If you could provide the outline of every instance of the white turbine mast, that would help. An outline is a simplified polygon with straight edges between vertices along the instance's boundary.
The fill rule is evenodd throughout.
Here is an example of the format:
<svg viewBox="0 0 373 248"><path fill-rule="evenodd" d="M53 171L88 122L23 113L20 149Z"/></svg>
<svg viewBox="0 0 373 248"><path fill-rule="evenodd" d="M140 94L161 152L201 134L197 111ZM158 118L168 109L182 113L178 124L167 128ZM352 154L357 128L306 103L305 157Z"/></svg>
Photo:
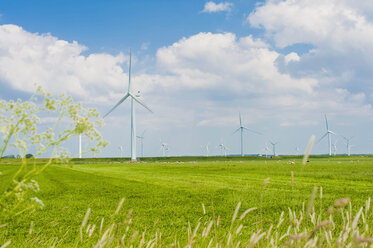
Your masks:
<svg viewBox="0 0 373 248"><path fill-rule="evenodd" d="M136 136L139 140L140 138L141 150L141 157L144 157L143 149L143 145L144 135L146 130L144 130L140 136Z"/></svg>
<svg viewBox="0 0 373 248"><path fill-rule="evenodd" d="M115 109L124 101L129 97L130 97L131 103L131 161L135 162L136 160L136 135L135 114L135 110L134 101L135 101L152 113L152 110L135 95L133 93L131 83L131 59L132 55L130 50L129 71L129 77L128 90L127 92L122 99L120 99L118 103L108 112L104 115L104 119L107 116Z"/></svg>
<svg viewBox="0 0 373 248"><path fill-rule="evenodd" d="M318 143L324 138L327 136L328 138L329 154L330 157L332 154L332 145L331 134L333 135L337 135L334 132L329 129L328 122L326 114L325 115L326 131L326 133L321 137L317 143Z"/></svg>
<svg viewBox="0 0 373 248"><path fill-rule="evenodd" d="M350 140L354 137L352 136L348 138L344 136L341 136L344 138L346 146L347 154L349 157L350 155L350 148L351 150Z"/></svg>
<svg viewBox="0 0 373 248"><path fill-rule="evenodd" d="M337 154L337 141L339 140L335 140L335 142L333 144L333 148L334 156L338 155Z"/></svg>
<svg viewBox="0 0 373 248"><path fill-rule="evenodd" d="M267 143L264 149L265 151L265 157L267 158L268 157L268 153L270 150L268 147Z"/></svg>
<svg viewBox="0 0 373 248"><path fill-rule="evenodd" d="M239 114L239 117L240 127L235 130L233 134L234 134L239 131L240 131L241 145L241 156L244 156L243 134L244 130L252 132L258 134L262 134L258 132L250 129L244 126L243 126L240 112Z"/></svg>
<svg viewBox="0 0 373 248"><path fill-rule="evenodd" d="M296 153L296 156L299 156L300 149L298 145L295 149Z"/></svg>
<svg viewBox="0 0 373 248"><path fill-rule="evenodd" d="M164 158L166 156L166 152L168 152L169 148L168 149L168 144L163 142L161 142L161 148L160 149L162 150L162 154Z"/></svg>
<svg viewBox="0 0 373 248"><path fill-rule="evenodd" d="M222 143L219 144L219 146L221 151L222 157L224 155L226 158L227 154L227 150L229 150L229 148L228 148Z"/></svg>
<svg viewBox="0 0 373 248"><path fill-rule="evenodd" d="M270 141L270 142L272 146L273 155L275 158L276 154L276 145L279 143L277 142Z"/></svg>
<svg viewBox="0 0 373 248"><path fill-rule="evenodd" d="M208 157L209 155L209 148L210 142L208 143L204 146L201 145L201 149L205 151L206 153L206 155L204 156Z"/></svg>
<svg viewBox="0 0 373 248"><path fill-rule="evenodd" d="M120 151L120 156L122 159L123 155L123 146L119 146L118 148Z"/></svg>

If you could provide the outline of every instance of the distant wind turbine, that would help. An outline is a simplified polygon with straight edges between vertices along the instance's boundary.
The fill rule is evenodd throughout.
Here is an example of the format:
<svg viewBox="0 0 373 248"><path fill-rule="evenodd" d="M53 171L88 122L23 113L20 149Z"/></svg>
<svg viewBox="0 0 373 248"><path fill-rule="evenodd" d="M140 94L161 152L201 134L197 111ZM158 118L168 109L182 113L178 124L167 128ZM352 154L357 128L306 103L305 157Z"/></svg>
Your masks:
<svg viewBox="0 0 373 248"><path fill-rule="evenodd" d="M279 143L277 142L270 141L270 142L272 146L273 154L274 158L276 155L276 145Z"/></svg>
<svg viewBox="0 0 373 248"><path fill-rule="evenodd" d="M210 143L206 144L205 146L201 146L202 149L205 150L206 154L206 157L210 156L209 155L209 147Z"/></svg>
<svg viewBox="0 0 373 248"><path fill-rule="evenodd" d="M271 150L269 149L267 144L265 144L265 147L260 151L264 151L265 156L267 159L268 156L268 152Z"/></svg>
<svg viewBox="0 0 373 248"><path fill-rule="evenodd" d="M334 156L338 155L337 154L337 141L339 140L335 140L334 144L333 142L333 146Z"/></svg>
<svg viewBox="0 0 373 248"><path fill-rule="evenodd" d="M120 151L120 156L122 159L123 155L123 146L119 146L118 148Z"/></svg>
<svg viewBox="0 0 373 248"><path fill-rule="evenodd" d="M136 96L133 93L131 85L131 52L130 50L129 70L129 79L128 88L127 92L122 99L120 99L118 103L108 112L104 115L104 119L107 116L115 109L124 101L129 97L130 97L131 101L131 161L135 162L136 160L136 135L135 114L135 110L134 101L135 101L145 108L151 112L153 111L147 106Z"/></svg>
<svg viewBox="0 0 373 248"><path fill-rule="evenodd" d="M146 130L144 130L140 136L137 136L138 139L140 139L141 147L141 157L144 157L143 149L143 145L144 135Z"/></svg>
<svg viewBox="0 0 373 248"><path fill-rule="evenodd" d="M166 152L169 150L168 145L167 143L163 143L162 141L161 146L161 148L163 156L164 158L166 156Z"/></svg>
<svg viewBox="0 0 373 248"><path fill-rule="evenodd" d="M220 146L222 157L224 155L226 158L227 154L227 150L229 150L222 142L220 145L219 143L219 148Z"/></svg>
<svg viewBox="0 0 373 248"><path fill-rule="evenodd" d="M298 145L295 149L296 151L296 156L300 155L299 154L300 149Z"/></svg>
<svg viewBox="0 0 373 248"><path fill-rule="evenodd" d="M331 136L330 136L331 134L336 135L334 132L329 129L328 122L326 114L325 114L326 130L327 130L325 134L321 137L317 143L321 141L321 140L327 136L328 138L329 152L329 156L333 155L332 154L332 145Z"/></svg>
<svg viewBox="0 0 373 248"><path fill-rule="evenodd" d="M252 132L257 134L261 134L260 133L253 130L246 128L248 127L243 126L240 112L239 115L240 126L239 128L235 130L233 134L234 134L239 131L240 131L241 143L241 156L244 156L243 139L243 134L244 130Z"/></svg>
<svg viewBox="0 0 373 248"><path fill-rule="evenodd" d="M348 138L344 136L342 136L345 140L347 151L347 155L350 156L350 147L351 149L350 140L354 137L352 136Z"/></svg>

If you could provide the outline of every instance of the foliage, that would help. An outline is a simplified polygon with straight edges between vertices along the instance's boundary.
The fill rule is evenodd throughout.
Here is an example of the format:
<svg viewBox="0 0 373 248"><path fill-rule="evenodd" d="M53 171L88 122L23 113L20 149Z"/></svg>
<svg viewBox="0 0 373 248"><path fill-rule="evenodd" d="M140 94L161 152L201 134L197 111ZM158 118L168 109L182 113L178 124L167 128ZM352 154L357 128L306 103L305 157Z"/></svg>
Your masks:
<svg viewBox="0 0 373 248"><path fill-rule="evenodd" d="M1 228L0 231L4 231L9 222L14 221L20 214L24 217L29 213L44 207L44 202L37 197L34 194L40 190L38 183L33 178L44 170L53 162L60 160L66 161L69 156L67 150L62 147L63 143L73 136L81 134L86 136L90 141L91 145L90 152L97 152L106 145L96 128L102 124L98 114L95 109L84 109L80 103L75 104L70 96L61 95L58 97L53 97L38 87L36 95L34 95L27 101L18 100L0 101L0 134L1 138L0 147L0 158L4 156L5 152L9 149L18 150L21 160L21 165L13 175L10 182L0 196L0 224ZM50 157L41 165L34 164L35 158L43 156ZM43 122L43 119L52 120L52 124L47 127ZM41 97L40 101L37 96Z"/></svg>

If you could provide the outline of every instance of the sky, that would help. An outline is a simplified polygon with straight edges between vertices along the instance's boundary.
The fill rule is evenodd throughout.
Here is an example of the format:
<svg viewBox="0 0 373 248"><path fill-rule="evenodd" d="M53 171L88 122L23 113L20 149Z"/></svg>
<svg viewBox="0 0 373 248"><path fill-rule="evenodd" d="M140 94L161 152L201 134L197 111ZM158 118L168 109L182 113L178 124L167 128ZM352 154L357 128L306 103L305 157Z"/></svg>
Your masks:
<svg viewBox="0 0 373 248"><path fill-rule="evenodd" d="M331 137L339 155L346 153L346 145L342 136L351 137L351 152L358 154L373 153L372 113L373 87L373 1L323 0L210 1L184 0L133 1L121 0L97 1L47 0L1 0L0 5L0 99L27 99L35 90L34 82L55 95L66 93L87 107L95 107L103 115L127 92L129 51L132 51L132 79L134 90L140 91L141 99L154 111L153 115L137 104L136 109L137 133L144 133L144 156L162 156L161 143L168 143L168 156L205 155L209 143L209 155L221 155L219 144L223 143L231 154L240 154L240 134L234 132L239 126L239 112L245 126L260 133L244 132L244 154L264 154L266 149L271 153L270 141L277 142L276 149L277 154L296 154L304 151L311 135L321 138L326 131L324 115L328 118L330 130L338 135ZM105 125L100 131L109 144L99 156L120 156L119 146L123 147L125 156L130 156L130 103L126 101L105 119ZM324 154L328 152L328 140L324 139L314 145L312 154ZM74 137L66 147L75 155L78 150L78 138ZM141 155L139 143L137 155ZM89 142L83 138L83 145Z"/></svg>

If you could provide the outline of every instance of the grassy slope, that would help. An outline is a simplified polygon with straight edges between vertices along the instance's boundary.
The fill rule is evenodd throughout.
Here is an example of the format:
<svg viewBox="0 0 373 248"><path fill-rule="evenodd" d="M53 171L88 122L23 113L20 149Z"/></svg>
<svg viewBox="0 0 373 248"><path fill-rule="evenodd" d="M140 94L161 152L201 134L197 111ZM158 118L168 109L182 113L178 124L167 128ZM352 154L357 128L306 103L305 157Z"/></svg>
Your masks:
<svg viewBox="0 0 373 248"><path fill-rule="evenodd" d="M41 188L37 196L44 201L46 207L32 215L29 219L19 219L11 223L13 240L21 241L26 234L31 220L35 221L35 230L42 230L49 237L62 237L68 229L72 237L76 237L78 229L87 207L92 207L92 214L90 218L100 220L103 216L108 217L114 211L121 197L127 198L124 207L127 211L133 208L134 228L141 231L145 228L151 232L158 228L162 231L164 237L169 237L170 242L176 237L185 238L188 221L195 223L203 215L201 204L205 204L208 216L212 216L212 207L216 216L221 215L223 225L229 225L236 204L242 200L242 209L259 206L263 179L270 177L270 183L263 193L263 215L267 224L272 220L276 221L282 210L287 212L287 207L301 208L303 202L307 202L314 186L323 186L323 206L325 210L337 198L350 197L357 209L371 195L373 170L372 158L355 160L339 158L331 161L321 158L312 160L307 166L301 166L297 159L295 165L289 165L286 160L276 160L212 162L184 163L96 164L77 164L72 167L60 165L52 166L37 178ZM2 165L0 169L3 173L0 188L4 189L7 179L16 168L10 165ZM260 220L260 214L248 215L247 222L252 223ZM295 187L291 186L291 170L295 175ZM315 207L320 207L319 199Z"/></svg>

